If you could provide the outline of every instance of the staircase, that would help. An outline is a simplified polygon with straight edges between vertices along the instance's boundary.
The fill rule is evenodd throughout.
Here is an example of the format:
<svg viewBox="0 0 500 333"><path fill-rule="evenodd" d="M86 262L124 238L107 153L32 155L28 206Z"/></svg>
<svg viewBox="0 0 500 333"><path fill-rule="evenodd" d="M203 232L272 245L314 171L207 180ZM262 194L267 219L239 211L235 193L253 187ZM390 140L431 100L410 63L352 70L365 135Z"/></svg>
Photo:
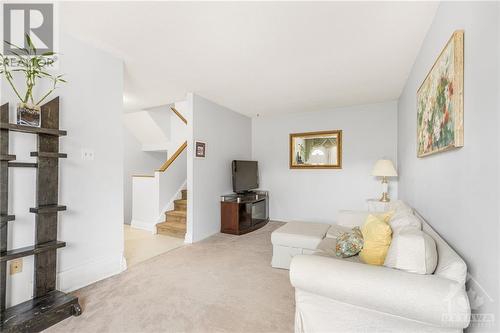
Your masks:
<svg viewBox="0 0 500 333"><path fill-rule="evenodd" d="M185 238L186 228L187 200L187 190L181 190L182 198L174 201L174 210L172 210L165 212L166 219L165 222L160 223L156 224L157 233L163 235L181 238Z"/></svg>
<svg viewBox="0 0 500 333"><path fill-rule="evenodd" d="M142 151L163 151L167 153L168 159L151 174L138 174L132 175L132 210L131 227L178 237L184 237L186 230L186 193L180 198L181 189L185 188L187 181L187 139L188 135L187 120L192 113L187 101L177 102L173 105L166 105L126 115L125 120L126 125L142 146Z"/></svg>

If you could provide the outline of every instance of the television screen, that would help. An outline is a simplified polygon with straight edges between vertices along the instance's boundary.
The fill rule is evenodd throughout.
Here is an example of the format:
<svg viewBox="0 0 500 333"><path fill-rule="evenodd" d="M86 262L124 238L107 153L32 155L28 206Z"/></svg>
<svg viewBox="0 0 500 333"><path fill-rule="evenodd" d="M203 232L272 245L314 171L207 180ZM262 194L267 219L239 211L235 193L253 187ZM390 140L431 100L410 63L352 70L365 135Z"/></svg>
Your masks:
<svg viewBox="0 0 500 333"><path fill-rule="evenodd" d="M248 191L252 189L258 188L258 166L257 161L240 161L234 160L232 163L233 189L234 192L238 193Z"/></svg>

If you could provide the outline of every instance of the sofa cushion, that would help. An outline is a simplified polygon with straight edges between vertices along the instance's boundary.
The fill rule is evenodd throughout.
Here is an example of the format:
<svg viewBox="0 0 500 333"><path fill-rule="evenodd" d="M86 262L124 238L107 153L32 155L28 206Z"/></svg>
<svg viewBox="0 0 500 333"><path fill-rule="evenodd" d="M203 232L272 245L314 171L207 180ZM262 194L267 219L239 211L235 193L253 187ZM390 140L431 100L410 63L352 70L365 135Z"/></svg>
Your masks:
<svg viewBox="0 0 500 333"><path fill-rule="evenodd" d="M316 250L313 254L315 255L331 257L336 259L343 260L360 263L361 262L358 255L346 258L337 257L336 254L336 246L337 240L334 238L324 238L318 245Z"/></svg>
<svg viewBox="0 0 500 333"><path fill-rule="evenodd" d="M369 214L369 212L365 211L342 210L338 212L337 220L337 224L341 226L344 226L350 228L363 225L363 224L366 220L366 219Z"/></svg>
<svg viewBox="0 0 500 333"><path fill-rule="evenodd" d="M326 238L333 238L337 239L340 235L346 232L350 232L352 230L351 227L348 227L336 224L334 224L330 226L326 234Z"/></svg>
<svg viewBox="0 0 500 333"><path fill-rule="evenodd" d="M462 285L465 284L467 277L467 266L463 260L447 243L430 225L426 223L422 217L416 213L416 215L423 223L423 231L425 232L433 238L436 244L438 255L438 263L434 274L441 277L456 281Z"/></svg>
<svg viewBox="0 0 500 333"><path fill-rule="evenodd" d="M387 209L389 211L393 211L396 213L394 214L402 213L406 213L408 212L413 214L413 208L412 208L403 201L401 200L394 200L396 201L392 201L388 204Z"/></svg>
<svg viewBox="0 0 500 333"><path fill-rule="evenodd" d="M337 238L336 251L336 256L344 258L351 257L358 254L362 250L364 242L363 237L361 231L359 227L355 227L349 232L345 232Z"/></svg>
<svg viewBox="0 0 500 333"><path fill-rule="evenodd" d="M398 233L394 235L385 260L384 266L398 269L409 272L421 274L432 274L436 268L438 257L435 241L432 237L422 231L411 226L407 226L402 228Z"/></svg>
<svg viewBox="0 0 500 333"><path fill-rule="evenodd" d="M309 249L314 250L325 236L331 225L326 224L309 222L289 222L284 225L273 232L271 236L271 240L274 245L278 245Z"/></svg>
<svg viewBox="0 0 500 333"><path fill-rule="evenodd" d="M365 223L361 229L364 240L364 246L359 255L361 260L365 263L373 265L383 265L391 240L392 231L387 221L388 220L387 216L378 216L369 214Z"/></svg>
<svg viewBox="0 0 500 333"><path fill-rule="evenodd" d="M403 228L410 227L418 230L422 230L422 223L419 218L414 215L412 211L407 210L405 211L396 211L389 221L392 230L394 235L400 232Z"/></svg>

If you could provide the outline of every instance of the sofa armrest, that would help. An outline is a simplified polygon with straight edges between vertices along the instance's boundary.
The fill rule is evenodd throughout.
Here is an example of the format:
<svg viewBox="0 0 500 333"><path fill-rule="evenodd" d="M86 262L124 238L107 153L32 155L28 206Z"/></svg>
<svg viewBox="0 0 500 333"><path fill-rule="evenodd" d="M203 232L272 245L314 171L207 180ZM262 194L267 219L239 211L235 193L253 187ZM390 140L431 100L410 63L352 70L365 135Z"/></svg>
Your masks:
<svg viewBox="0 0 500 333"><path fill-rule="evenodd" d="M337 224L343 226L351 228L354 227L363 225L366 220L367 216L371 213L367 211L344 210L340 210L338 213L337 218Z"/></svg>
<svg viewBox="0 0 500 333"><path fill-rule="evenodd" d="M296 288L310 293L353 305L433 325L462 329L468 326L470 318L470 308L467 295L464 286L454 281L432 275L422 275L400 271L382 266L375 266L328 257L312 255L300 255L293 258L290 268L290 277L292 285Z"/></svg>

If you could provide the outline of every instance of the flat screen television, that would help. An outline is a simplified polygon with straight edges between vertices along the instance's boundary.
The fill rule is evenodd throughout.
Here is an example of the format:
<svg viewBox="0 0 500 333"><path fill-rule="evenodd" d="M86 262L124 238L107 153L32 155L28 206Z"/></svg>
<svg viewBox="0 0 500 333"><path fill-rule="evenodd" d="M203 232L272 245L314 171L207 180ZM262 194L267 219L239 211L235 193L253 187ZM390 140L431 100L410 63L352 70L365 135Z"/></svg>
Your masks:
<svg viewBox="0 0 500 333"><path fill-rule="evenodd" d="M249 161L233 160L232 165L232 173L233 187L233 191L237 193L243 193L259 187L258 178L258 165L257 161Z"/></svg>

